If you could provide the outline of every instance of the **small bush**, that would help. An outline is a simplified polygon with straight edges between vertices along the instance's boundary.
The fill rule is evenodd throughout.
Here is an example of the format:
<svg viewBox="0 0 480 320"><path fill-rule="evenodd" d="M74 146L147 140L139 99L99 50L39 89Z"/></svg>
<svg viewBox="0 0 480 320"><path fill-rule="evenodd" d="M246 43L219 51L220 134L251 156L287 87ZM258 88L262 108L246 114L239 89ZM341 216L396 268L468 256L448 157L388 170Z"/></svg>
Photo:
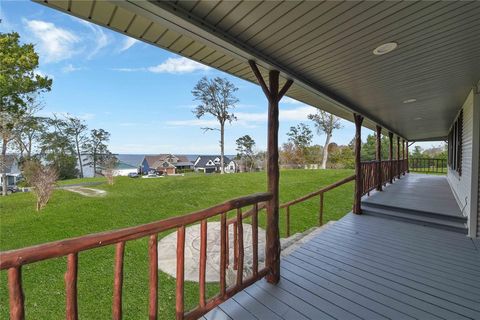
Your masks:
<svg viewBox="0 0 480 320"><path fill-rule="evenodd" d="M33 188L32 192L36 195L37 200L36 205L36 210L39 211L44 208L47 204L52 194L57 181L59 176L57 169L51 166L47 166L43 165L37 161L30 161L24 165L25 175L27 183Z"/></svg>

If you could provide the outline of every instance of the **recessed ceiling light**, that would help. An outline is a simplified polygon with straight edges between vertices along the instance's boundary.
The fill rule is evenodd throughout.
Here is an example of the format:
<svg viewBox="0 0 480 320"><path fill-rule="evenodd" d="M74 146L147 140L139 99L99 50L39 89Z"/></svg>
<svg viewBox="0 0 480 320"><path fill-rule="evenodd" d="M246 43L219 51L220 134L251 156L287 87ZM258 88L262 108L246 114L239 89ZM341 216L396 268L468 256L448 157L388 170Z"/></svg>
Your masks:
<svg viewBox="0 0 480 320"><path fill-rule="evenodd" d="M408 99L403 101L404 104L412 103L418 101L416 99L412 98L413 99Z"/></svg>
<svg viewBox="0 0 480 320"><path fill-rule="evenodd" d="M388 42L390 43L386 43L379 46L373 50L373 54L378 55L382 55L390 52L397 48L398 44L395 42Z"/></svg>
<svg viewBox="0 0 480 320"><path fill-rule="evenodd" d="M416 121L421 120L424 118L420 117L417 117L413 119Z"/></svg>

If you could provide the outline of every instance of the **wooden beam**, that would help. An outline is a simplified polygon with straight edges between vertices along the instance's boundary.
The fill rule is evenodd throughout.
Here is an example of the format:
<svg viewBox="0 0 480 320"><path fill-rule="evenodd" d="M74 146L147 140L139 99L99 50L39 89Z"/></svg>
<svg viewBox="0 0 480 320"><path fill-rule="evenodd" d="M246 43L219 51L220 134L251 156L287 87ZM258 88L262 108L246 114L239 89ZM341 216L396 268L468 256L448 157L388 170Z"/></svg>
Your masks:
<svg viewBox="0 0 480 320"><path fill-rule="evenodd" d="M409 170L409 144L407 139L406 144L406 157L407 169L407 173L411 172Z"/></svg>
<svg viewBox="0 0 480 320"><path fill-rule="evenodd" d="M266 242L266 265L270 272L267 276L268 283L278 283L280 276L280 255L279 210L279 161L278 141L279 119L279 101L278 97L279 79L279 72L272 69L269 73L269 81L271 97L268 104L268 160L267 164L268 188L268 192L272 194L272 198L267 204L267 219Z"/></svg>
<svg viewBox="0 0 480 320"><path fill-rule="evenodd" d="M376 175L377 183L376 190L378 191L382 191L382 183L381 158L381 135L382 127L378 125L376 127L376 159L377 163L376 168Z"/></svg>
<svg viewBox="0 0 480 320"><path fill-rule="evenodd" d="M278 95L278 100L280 101L289 89L293 83L293 80L289 79L288 79L286 83L284 85L280 91Z"/></svg>
<svg viewBox="0 0 480 320"><path fill-rule="evenodd" d="M400 169L400 138L401 137L397 136L397 160L396 164L397 172L397 178L399 179L401 178Z"/></svg>
<svg viewBox="0 0 480 320"><path fill-rule="evenodd" d="M389 158L390 162L389 167L390 184L393 183L393 134L392 132L388 132L389 142Z"/></svg>
<svg viewBox="0 0 480 320"><path fill-rule="evenodd" d="M353 213L357 214L361 214L361 207L362 185L363 177L361 169L361 128L363 120L363 116L358 114L354 114L355 126L355 177L356 175L355 182L355 196L353 209Z"/></svg>
<svg viewBox="0 0 480 320"><path fill-rule="evenodd" d="M254 60L248 60L249 64L257 79L264 93L268 100L272 99L271 98L271 94L257 66Z"/></svg>
<svg viewBox="0 0 480 320"><path fill-rule="evenodd" d="M405 166L405 158L406 160L405 151L405 146L406 142L405 139L402 139L402 167L403 175L405 175L406 169L404 166Z"/></svg>

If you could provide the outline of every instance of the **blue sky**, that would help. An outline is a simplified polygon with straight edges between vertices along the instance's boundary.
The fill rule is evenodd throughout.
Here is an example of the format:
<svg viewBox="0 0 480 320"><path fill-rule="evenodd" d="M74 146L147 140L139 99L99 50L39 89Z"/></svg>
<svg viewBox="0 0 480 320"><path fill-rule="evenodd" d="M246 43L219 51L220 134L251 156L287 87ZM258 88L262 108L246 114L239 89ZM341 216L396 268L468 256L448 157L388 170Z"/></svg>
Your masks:
<svg viewBox="0 0 480 320"><path fill-rule="evenodd" d="M1 32L17 31L21 36L22 41L34 43L40 57L39 73L53 77L53 90L43 96L45 108L40 112L45 116L54 113L68 113L83 118L90 128L103 128L111 133L110 150L116 153L167 153L206 154L219 152L219 135L217 131L203 132L202 127L216 125L215 121L208 117L196 119L191 111L196 104L190 91L202 76L210 77L219 76L228 78L239 88L237 95L240 101L234 112L239 120L226 128L225 147L227 154L235 154L235 139L248 133L256 140L258 150L266 149L266 100L258 86L186 59L162 49L140 42L120 34L29 1L0 1ZM315 112L314 108L287 98L280 105L280 144L287 141L286 133L290 127L301 122L307 123L314 132L313 124L307 118L307 114ZM354 136L354 125L347 121L343 121L343 128L334 133L333 142L346 145ZM324 136L315 135L314 143L324 145ZM364 129L365 136L372 131Z"/></svg>

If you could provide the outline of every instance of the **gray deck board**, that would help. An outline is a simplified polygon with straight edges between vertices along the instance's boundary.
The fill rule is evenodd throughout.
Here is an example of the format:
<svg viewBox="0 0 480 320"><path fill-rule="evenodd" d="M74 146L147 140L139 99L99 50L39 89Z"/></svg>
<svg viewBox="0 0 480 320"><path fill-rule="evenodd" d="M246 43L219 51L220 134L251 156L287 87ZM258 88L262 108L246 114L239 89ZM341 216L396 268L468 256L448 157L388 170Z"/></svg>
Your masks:
<svg viewBox="0 0 480 320"><path fill-rule="evenodd" d="M420 264L419 261L409 261L394 256L384 255L380 252L376 252L364 246L349 242L340 238L328 238L325 236L320 239L314 239L320 243L328 245L336 244L350 254L362 255L372 259L377 262L384 264L393 270L408 270L415 275L419 275L428 279L436 279L441 276L444 280L442 282L452 287L461 289L465 292L470 292L474 293L475 289L480 289L480 279L466 279L464 278L456 272L449 272L449 269L440 271L432 268L428 261L424 264ZM336 241L342 241L337 243Z"/></svg>
<svg viewBox="0 0 480 320"><path fill-rule="evenodd" d="M386 192L380 192L374 193L369 197L363 200L362 202L374 204L386 204L396 207L435 213L450 216L455 216L459 217L463 216L459 208L445 176L439 176L420 174L409 174L394 182L396 183L385 186Z"/></svg>
<svg viewBox="0 0 480 320"><path fill-rule="evenodd" d="M279 285L272 285L262 280L241 292L206 315L206 319L227 319L226 315L233 319L420 319L480 319L480 254L475 242L458 233L368 215L360 216L349 214L342 219L326 229L282 259L281 269L282 275ZM217 317L216 310L220 310Z"/></svg>

